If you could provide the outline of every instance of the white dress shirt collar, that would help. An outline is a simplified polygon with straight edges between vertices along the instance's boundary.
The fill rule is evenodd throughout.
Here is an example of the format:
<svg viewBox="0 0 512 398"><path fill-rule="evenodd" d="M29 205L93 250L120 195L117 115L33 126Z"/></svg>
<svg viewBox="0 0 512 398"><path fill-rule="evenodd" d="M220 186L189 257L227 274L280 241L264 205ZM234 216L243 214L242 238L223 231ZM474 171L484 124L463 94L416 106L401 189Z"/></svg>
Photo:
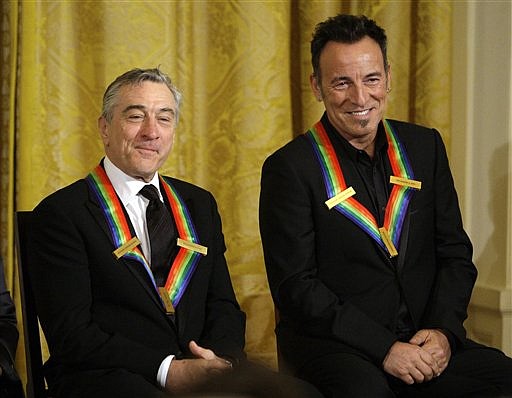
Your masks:
<svg viewBox="0 0 512 398"><path fill-rule="evenodd" d="M139 192L147 183L145 182L130 176L125 173L112 163L106 155L104 161L104 165L105 171L111 182L123 205L127 205L137 198ZM149 183L153 185L157 188L161 200L163 200L160 190L158 173L157 172Z"/></svg>

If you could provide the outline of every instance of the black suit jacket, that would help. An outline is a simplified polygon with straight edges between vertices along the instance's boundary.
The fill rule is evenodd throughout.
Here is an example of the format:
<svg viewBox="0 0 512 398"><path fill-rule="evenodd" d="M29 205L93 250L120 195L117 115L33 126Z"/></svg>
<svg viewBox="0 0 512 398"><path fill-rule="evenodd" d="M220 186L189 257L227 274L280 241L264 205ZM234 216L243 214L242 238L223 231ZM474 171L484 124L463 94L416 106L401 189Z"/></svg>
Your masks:
<svg viewBox="0 0 512 398"><path fill-rule="evenodd" d="M112 254L114 248L103 212L83 179L45 198L34 210L35 225L32 234L32 269L37 311L49 346L50 358L46 364L46 374L50 387L63 375L80 377L80 372L92 370L124 369L143 376L152 383L156 384L157 371L163 359L168 355L187 356L189 340L194 340L200 345L214 350L216 354L243 358L245 317L236 300L224 256L225 248L220 219L215 201L210 193L193 185L171 178L166 178L176 189L188 207L202 245L208 246L208 254L201 258L189 285L176 310L175 322L167 316L141 263L122 258L118 260Z"/></svg>
<svg viewBox="0 0 512 398"><path fill-rule="evenodd" d="M320 167L310 143L305 136L300 136L269 157L263 165L260 204L260 226L266 266L271 292L282 317L276 332L281 352L291 366L296 367L316 357L338 351L362 354L380 366L390 346L398 339L395 335L401 292L410 311L415 329L440 328L448 330L459 343L465 340L464 320L476 274L472 259L472 246L463 228L457 198L443 142L437 131L419 126L391 120L392 125L406 149L416 179L422 182L421 190L414 193L407 212L396 261L391 261L381 247L361 229L343 215L325 205L327 198ZM340 137L324 115L323 119L343 170L347 185L355 188L357 200L371 210L372 203L362 179L343 147Z"/></svg>

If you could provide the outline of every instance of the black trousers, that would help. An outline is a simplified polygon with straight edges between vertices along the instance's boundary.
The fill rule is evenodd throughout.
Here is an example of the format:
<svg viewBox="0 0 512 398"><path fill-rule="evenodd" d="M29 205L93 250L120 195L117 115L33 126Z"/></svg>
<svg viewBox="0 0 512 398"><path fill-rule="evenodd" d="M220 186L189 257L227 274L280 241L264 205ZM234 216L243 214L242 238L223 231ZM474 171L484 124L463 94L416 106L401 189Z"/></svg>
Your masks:
<svg viewBox="0 0 512 398"><path fill-rule="evenodd" d="M22 385L19 379L14 380L10 380L3 376L0 379L0 398L24 398L24 393Z"/></svg>
<svg viewBox="0 0 512 398"><path fill-rule="evenodd" d="M334 353L317 359L307 364L299 371L298 376L308 381L314 385L328 398L340 397L347 398L398 398L406 397L423 398L445 398L464 397L470 398L491 397L512 397L512 359L504 355L501 351L474 343L470 347L458 349L452 356L448 367L439 377L425 383L407 385L400 380L387 374L378 366L364 357L352 354L340 353Z"/></svg>
<svg viewBox="0 0 512 398"><path fill-rule="evenodd" d="M168 396L155 385L151 383L141 376L127 371L123 369L85 371L69 376L62 376L57 384L50 384L50 396L57 398L143 398L168 398Z"/></svg>
<svg viewBox="0 0 512 398"><path fill-rule="evenodd" d="M248 361L243 361L231 371L212 378L196 388L194 392L194 398L216 397L229 398L243 397L246 398L323 398L322 394L311 384L301 379L279 373L271 370L259 364Z"/></svg>
<svg viewBox="0 0 512 398"><path fill-rule="evenodd" d="M68 377L61 377L59 381L50 392L52 397L59 398L158 398L181 397L195 398L216 397L287 398L322 398L322 394L312 385L300 379L280 374L260 365L247 361L242 361L233 371L220 374L212 373L212 376L186 394L176 395L165 393L158 387L141 376L122 369L100 370L80 372Z"/></svg>

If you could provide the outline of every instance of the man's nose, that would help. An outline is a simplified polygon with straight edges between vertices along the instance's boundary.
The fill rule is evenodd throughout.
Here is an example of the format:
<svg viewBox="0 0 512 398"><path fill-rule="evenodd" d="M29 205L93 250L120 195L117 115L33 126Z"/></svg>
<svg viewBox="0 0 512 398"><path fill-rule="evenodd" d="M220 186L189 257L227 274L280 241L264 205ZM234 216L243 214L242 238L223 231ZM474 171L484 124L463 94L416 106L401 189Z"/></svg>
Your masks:
<svg viewBox="0 0 512 398"><path fill-rule="evenodd" d="M349 97L352 103L353 103L359 106L364 106L366 103L368 96L368 94L364 85L362 84L352 84L350 88L349 89Z"/></svg>
<svg viewBox="0 0 512 398"><path fill-rule="evenodd" d="M154 137L158 135L157 122L156 118L149 116L145 118L143 125L143 134L146 136L150 137Z"/></svg>

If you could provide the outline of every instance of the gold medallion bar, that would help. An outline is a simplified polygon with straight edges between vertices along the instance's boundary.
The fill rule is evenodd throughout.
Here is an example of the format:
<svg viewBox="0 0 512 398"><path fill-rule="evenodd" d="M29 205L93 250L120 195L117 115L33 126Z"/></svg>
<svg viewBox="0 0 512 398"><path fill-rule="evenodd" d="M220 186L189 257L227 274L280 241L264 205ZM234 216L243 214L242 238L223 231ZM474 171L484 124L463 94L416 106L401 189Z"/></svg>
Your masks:
<svg viewBox="0 0 512 398"><path fill-rule="evenodd" d="M137 246L141 243L139 239L135 236L122 245L118 248L112 252L116 258L117 259L121 258L122 256Z"/></svg>
<svg viewBox="0 0 512 398"><path fill-rule="evenodd" d="M197 252L203 255L207 255L207 247L203 246L199 244L178 238L177 241L177 245L191 251Z"/></svg>
<svg viewBox="0 0 512 398"><path fill-rule="evenodd" d="M329 199L325 202L325 203L329 209L330 210L331 209L338 204L356 194L355 190L351 187L348 187L348 188Z"/></svg>
<svg viewBox="0 0 512 398"><path fill-rule="evenodd" d="M395 247L386 228L382 227L379 230L383 242L388 250L390 257L394 257L398 255L397 249Z"/></svg>
<svg viewBox="0 0 512 398"><path fill-rule="evenodd" d="M159 293L165 308L166 312L168 315L176 313L174 308L171 300L167 291L164 287L159 287Z"/></svg>
<svg viewBox="0 0 512 398"><path fill-rule="evenodd" d="M390 176L390 183L411 188L418 190L421 190L421 186L423 184L419 181L409 179L401 177L394 176Z"/></svg>

